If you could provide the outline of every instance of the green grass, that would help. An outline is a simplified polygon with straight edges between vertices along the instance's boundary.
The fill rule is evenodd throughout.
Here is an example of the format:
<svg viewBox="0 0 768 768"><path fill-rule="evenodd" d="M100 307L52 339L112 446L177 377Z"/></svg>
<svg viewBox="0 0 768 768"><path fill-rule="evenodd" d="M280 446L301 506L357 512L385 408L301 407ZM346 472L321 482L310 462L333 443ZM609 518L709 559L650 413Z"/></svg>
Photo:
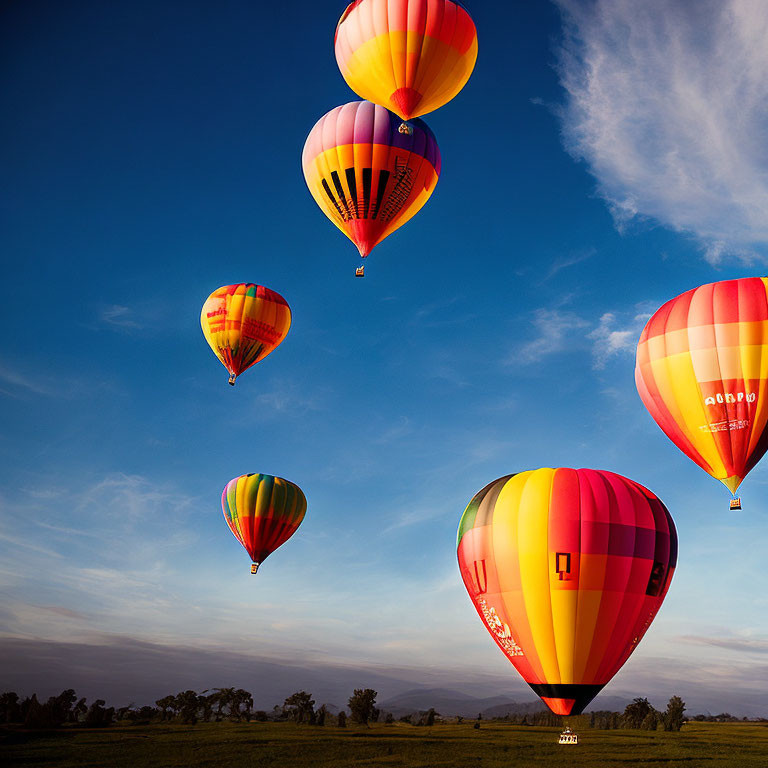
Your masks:
<svg viewBox="0 0 768 768"><path fill-rule="evenodd" d="M402 724L347 728L299 726L288 723L277 723L122 726L99 730L71 728L43 734L6 730L0 731L0 765L61 768L287 768L528 768L567 768L583 766L594 768L766 768L768 764L768 725L749 723L724 724L690 723L680 733L582 730L578 746L557 745L558 730L486 723L477 731L471 724L418 727Z"/></svg>

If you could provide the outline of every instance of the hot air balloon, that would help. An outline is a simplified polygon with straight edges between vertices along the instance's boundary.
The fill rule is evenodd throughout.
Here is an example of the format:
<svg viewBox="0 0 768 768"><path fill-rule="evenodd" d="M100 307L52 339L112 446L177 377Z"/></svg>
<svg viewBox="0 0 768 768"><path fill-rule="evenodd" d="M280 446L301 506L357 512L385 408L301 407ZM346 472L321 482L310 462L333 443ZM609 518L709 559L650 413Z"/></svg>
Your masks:
<svg viewBox="0 0 768 768"><path fill-rule="evenodd" d="M645 487L614 473L587 469L545 468L502 477L486 486L471 500L462 517L458 531L457 555L462 579L486 629L523 678L556 715L579 714L617 672L641 640L663 602L676 565L678 540L672 518L662 502Z"/></svg>
<svg viewBox="0 0 768 768"><path fill-rule="evenodd" d="M347 7L337 26L335 37L335 54L341 72L348 85L360 96L390 109L406 121L437 109L457 95L467 82L474 68L478 53L477 32L473 21L462 4L453 0L356 0Z"/></svg>
<svg viewBox="0 0 768 768"><path fill-rule="evenodd" d="M745 278L707 284L689 291L666 303L650 318L642 333L638 344L635 375L639 395L654 420L678 448L713 477L723 482L734 496L740 483L768 449L768 345L768 278ZM732 499L731 508L740 508L740 500Z"/></svg>
<svg viewBox="0 0 768 768"><path fill-rule="evenodd" d="M304 518L307 506L306 498L298 486L284 479L264 474L246 474L233 479L225 487L222 496L222 510L227 524L237 540L243 545L252 560L251 573L255 574L263 561L294 534Z"/></svg>
<svg viewBox="0 0 768 768"><path fill-rule="evenodd" d="M418 212L430 197L437 183L441 166L440 153L431 130L421 120L414 120L407 131L401 130L400 121L384 108L369 102L352 102L334 109L321 118L312 129L305 144L302 160L304 175L312 196L331 221L354 242L363 258L379 243Z"/></svg>
<svg viewBox="0 0 768 768"><path fill-rule="evenodd" d="M285 299L273 290L253 284L235 284L222 287L213 292L204 303L201 314L202 331L209 345L230 374L229 383L234 386L237 376L255 363L265 358L281 343L287 334L291 323L291 311Z"/></svg>

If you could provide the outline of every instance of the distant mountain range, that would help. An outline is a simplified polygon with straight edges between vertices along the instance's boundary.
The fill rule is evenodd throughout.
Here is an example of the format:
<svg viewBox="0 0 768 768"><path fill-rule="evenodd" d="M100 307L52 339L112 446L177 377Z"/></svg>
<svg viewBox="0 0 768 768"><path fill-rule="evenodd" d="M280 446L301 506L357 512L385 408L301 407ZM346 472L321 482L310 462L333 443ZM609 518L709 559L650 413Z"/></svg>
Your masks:
<svg viewBox="0 0 768 768"><path fill-rule="evenodd" d="M445 717L461 716L475 719L479 713L485 719L496 717L503 717L509 714L517 715L527 714L547 710L540 698L520 701L507 696L475 697L459 691L441 688L417 688L384 700L378 705L382 712L390 712L397 718L434 708L439 714ZM616 696L598 698L589 710L606 709L614 711L622 711L632 699Z"/></svg>
<svg viewBox="0 0 768 768"><path fill-rule="evenodd" d="M113 636L94 643L55 642L23 638L0 637L0 692L11 690L24 697L34 692L44 699L70 687L90 701L101 697L114 706L153 704L160 697L190 689L201 691L218 687L241 687L253 693L254 709L269 710L300 689L311 693L318 707L325 702L333 713L346 705L355 688L374 688L378 693L377 707L397 717L433 708L443 716L476 717L479 712L486 718L534 712L544 707L511 668L508 675L466 672L463 677L454 669L400 667L334 663L322 660L297 659L295 664L281 658L253 655L235 651L162 645ZM738 717L768 715L768 694L721 687L717 677L667 686L661 690L651 683L638 686L637 690L610 686L611 695L601 694L589 705L591 710L622 711L634 697L647 697L655 707L663 709L673 693L686 700L688 714L729 712ZM765 673L762 667L755 668L755 680Z"/></svg>

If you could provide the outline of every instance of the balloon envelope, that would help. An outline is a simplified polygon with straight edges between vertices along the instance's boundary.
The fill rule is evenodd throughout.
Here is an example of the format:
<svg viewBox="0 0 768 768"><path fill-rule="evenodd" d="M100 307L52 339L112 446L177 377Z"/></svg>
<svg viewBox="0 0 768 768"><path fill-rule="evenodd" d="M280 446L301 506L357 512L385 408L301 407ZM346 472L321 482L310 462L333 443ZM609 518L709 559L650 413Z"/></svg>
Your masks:
<svg viewBox="0 0 768 768"><path fill-rule="evenodd" d="M307 138L302 157L304 175L312 196L329 219L356 244L363 258L380 242L416 214L430 197L437 183L441 167L440 153L431 130L419 119L410 124L411 133L400 131L401 121L385 109L370 102L352 102L332 110L318 121Z"/></svg>
<svg viewBox="0 0 768 768"><path fill-rule="evenodd" d="M638 393L654 420L682 452L734 492L768 447L768 278L746 278L708 284L689 291L664 304L649 320L638 343L635 375Z"/></svg>
<svg viewBox="0 0 768 768"><path fill-rule="evenodd" d="M461 577L487 631L524 679L556 715L579 714L625 662L647 630L665 597L677 560L677 537L672 518L662 502L645 487L614 473L587 469L547 468L501 477L481 490L468 505L459 524L457 550Z"/></svg>
<svg viewBox="0 0 768 768"><path fill-rule="evenodd" d="M405 120L431 112L451 100L464 87L472 72L477 58L478 46L475 24L464 7L453 0L356 0L347 7L337 26L335 38L335 54L341 72L348 85L360 96L390 109Z"/></svg>
<svg viewBox="0 0 768 768"><path fill-rule="evenodd" d="M271 353L283 341L291 325L291 311L285 299L273 290L253 284L235 284L219 288L210 295L203 306L201 314L201 327L206 340L216 355L229 372L231 385L239 374Z"/></svg>
<svg viewBox="0 0 768 768"><path fill-rule="evenodd" d="M254 563L260 564L275 550L288 540L296 531L304 518L307 506L306 498L300 488L293 483L281 478L263 474L246 474L233 479L226 486L222 495L222 510L227 524L237 540L243 545Z"/></svg>

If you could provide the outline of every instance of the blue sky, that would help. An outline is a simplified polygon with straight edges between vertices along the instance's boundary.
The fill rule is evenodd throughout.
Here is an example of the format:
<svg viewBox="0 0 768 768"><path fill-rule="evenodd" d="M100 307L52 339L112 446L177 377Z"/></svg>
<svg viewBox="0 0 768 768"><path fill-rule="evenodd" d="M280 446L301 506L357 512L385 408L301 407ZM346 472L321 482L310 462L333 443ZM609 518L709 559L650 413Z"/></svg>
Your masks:
<svg viewBox="0 0 768 768"><path fill-rule="evenodd" d="M303 182L299 158L306 135L321 114L356 97L343 82L333 57L332 33L344 3L298 1L289 14L278 4L245 2L29 2L5 6L0 31L0 96L7 119L0 124L0 160L5 178L0 224L6 292L0 358L0 631L5 638L105 645L131 640L184 649L228 650L299 663L344 663L445 674L527 696L525 687L484 631L463 589L455 562L455 530L463 508L477 490L500 475L541 466L584 466L618 471L648 486L664 500L678 525L681 561L665 605L640 647L607 691L662 697L693 690L715 709L721 694L738 692L764 712L768 624L763 583L767 471L759 466L742 486L744 513L729 514L726 491L678 452L647 415L633 387L634 346L644 321L658 305L701 282L765 273L768 209L766 130L768 8L738 0L690 2L470 2L481 40L477 68L462 94L426 119L440 144L444 169L435 193L418 216L373 251L363 280L355 280L356 250L318 210ZM293 310L293 326L283 346L231 387L199 330L199 306L214 288L241 280L263 284L285 295ZM291 479L304 489L310 507L299 533L250 578L247 557L223 523L218 499L228 479L245 472L267 472Z"/></svg>

